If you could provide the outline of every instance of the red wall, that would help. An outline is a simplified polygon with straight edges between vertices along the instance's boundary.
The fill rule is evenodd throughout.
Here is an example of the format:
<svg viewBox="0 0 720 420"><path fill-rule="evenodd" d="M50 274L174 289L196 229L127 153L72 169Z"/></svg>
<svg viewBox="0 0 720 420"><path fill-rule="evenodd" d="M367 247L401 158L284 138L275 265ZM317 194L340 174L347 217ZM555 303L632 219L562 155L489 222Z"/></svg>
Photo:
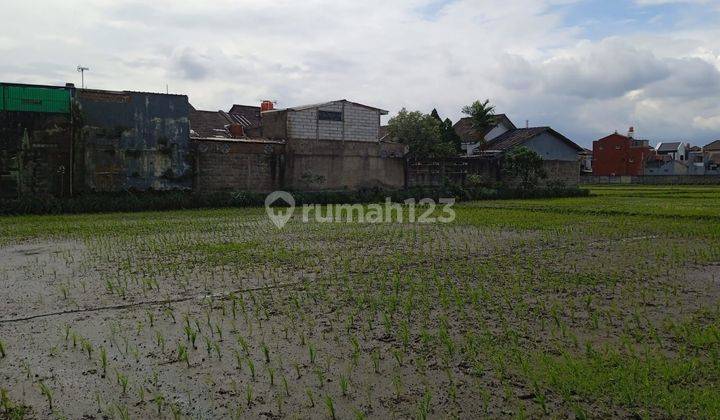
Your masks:
<svg viewBox="0 0 720 420"><path fill-rule="evenodd" d="M592 163L593 175L604 176L636 176L643 175L645 163L652 154L652 150L648 147L632 147L632 140L625 136L618 134L613 134L593 142L593 159Z"/></svg>

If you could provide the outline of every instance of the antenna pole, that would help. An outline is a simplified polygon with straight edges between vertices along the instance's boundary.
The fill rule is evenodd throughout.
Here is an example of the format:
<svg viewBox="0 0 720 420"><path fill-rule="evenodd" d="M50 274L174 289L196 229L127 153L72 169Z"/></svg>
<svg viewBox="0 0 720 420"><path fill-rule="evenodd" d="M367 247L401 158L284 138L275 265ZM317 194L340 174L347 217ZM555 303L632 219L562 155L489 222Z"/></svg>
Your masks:
<svg viewBox="0 0 720 420"><path fill-rule="evenodd" d="M85 89L84 80L84 71L89 71L90 69L89 67L85 67L80 65L77 66L77 71L81 73L81 88Z"/></svg>

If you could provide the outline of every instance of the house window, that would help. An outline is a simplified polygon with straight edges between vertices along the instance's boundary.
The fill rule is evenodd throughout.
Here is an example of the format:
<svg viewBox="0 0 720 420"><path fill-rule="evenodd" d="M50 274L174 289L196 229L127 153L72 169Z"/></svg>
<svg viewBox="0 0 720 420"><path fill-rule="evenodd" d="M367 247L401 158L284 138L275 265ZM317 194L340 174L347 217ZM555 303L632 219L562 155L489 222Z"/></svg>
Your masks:
<svg viewBox="0 0 720 420"><path fill-rule="evenodd" d="M324 111L320 110L319 112L318 110L318 118L319 120L330 121L342 121L342 112L328 111Z"/></svg>

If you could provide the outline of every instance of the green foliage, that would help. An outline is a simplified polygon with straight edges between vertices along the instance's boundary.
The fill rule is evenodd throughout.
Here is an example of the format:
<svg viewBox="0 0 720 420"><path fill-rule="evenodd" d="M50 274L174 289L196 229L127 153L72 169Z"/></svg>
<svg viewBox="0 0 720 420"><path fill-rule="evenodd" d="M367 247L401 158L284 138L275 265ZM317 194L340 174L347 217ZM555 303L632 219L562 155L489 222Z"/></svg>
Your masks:
<svg viewBox="0 0 720 420"><path fill-rule="evenodd" d="M497 119L495 116L495 111L494 106L490 105L489 99L487 99L483 102L476 100L470 105L463 107L462 112L470 117L473 129L479 133L484 133L489 129L497 124ZM478 141L480 142L480 149L483 149L485 141L483 137L478 137Z"/></svg>
<svg viewBox="0 0 720 420"><path fill-rule="evenodd" d="M506 153L503 159L503 171L510 176L519 179L519 184L521 188L528 189L536 187L539 180L548 177L543 166L543 158L535 152L525 147L517 147Z"/></svg>
<svg viewBox="0 0 720 420"><path fill-rule="evenodd" d="M453 123L449 118L442 120L438 113L434 108L430 115L441 123L441 142L445 144L449 144L453 145L455 153L459 153L462 151L461 146L462 141L460 137L456 132L454 128Z"/></svg>
<svg viewBox="0 0 720 420"><path fill-rule="evenodd" d="M403 108L395 117L391 118L388 124L388 131L390 136L399 142L409 146L410 156L416 159L427 159L448 157L456 155L456 145L445 140L444 135L444 127L442 121L430 115L417 111L410 112Z"/></svg>

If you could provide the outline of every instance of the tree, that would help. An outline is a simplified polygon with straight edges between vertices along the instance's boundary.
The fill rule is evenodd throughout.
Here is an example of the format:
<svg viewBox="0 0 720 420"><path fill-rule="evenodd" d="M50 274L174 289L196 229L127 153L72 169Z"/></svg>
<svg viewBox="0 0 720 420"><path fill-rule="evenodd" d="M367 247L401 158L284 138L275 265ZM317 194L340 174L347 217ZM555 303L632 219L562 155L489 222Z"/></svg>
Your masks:
<svg viewBox="0 0 720 420"><path fill-rule="evenodd" d="M454 148L456 153L460 153L462 140L456 132L453 125L452 121L448 118L442 120L438 113L436 109L433 109L430 115L441 123L442 138L442 142L445 143L452 144Z"/></svg>
<svg viewBox="0 0 720 420"><path fill-rule="evenodd" d="M544 179L547 175L543 167L543 158L535 152L525 147L520 146L507 152L503 160L503 171L508 175L514 178L519 178L521 188L527 189L536 187L539 179Z"/></svg>
<svg viewBox="0 0 720 420"><path fill-rule="evenodd" d="M447 117L443 122L443 141L446 143L452 144L454 148L456 153L460 153L462 150L461 146L462 142L460 137L455 130L452 121Z"/></svg>
<svg viewBox="0 0 720 420"><path fill-rule="evenodd" d="M388 122L388 131L390 136L399 142L409 146L411 156L418 159L435 158L443 158L455 155L455 148L453 144L444 141L443 132L443 123L438 119L430 115L417 111L410 112L403 108L399 113Z"/></svg>
<svg viewBox="0 0 720 420"><path fill-rule="evenodd" d="M490 103L489 99L487 99L483 102L477 100L470 105L463 107L462 112L471 118L471 124L474 130L480 134L479 140L481 149L484 149L485 138L481 135L497 124L497 119L495 115L495 108Z"/></svg>

